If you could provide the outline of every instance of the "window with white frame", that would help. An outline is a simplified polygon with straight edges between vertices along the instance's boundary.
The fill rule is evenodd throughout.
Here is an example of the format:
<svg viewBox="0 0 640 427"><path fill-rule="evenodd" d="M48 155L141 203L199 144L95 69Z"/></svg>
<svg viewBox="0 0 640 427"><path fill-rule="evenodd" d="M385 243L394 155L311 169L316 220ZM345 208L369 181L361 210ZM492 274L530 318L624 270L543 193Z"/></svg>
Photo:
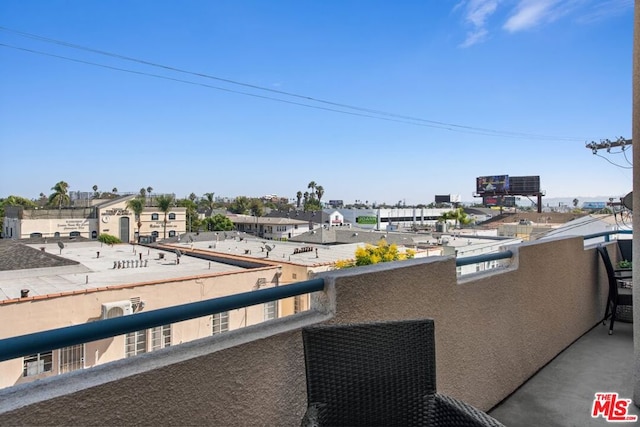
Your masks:
<svg viewBox="0 0 640 427"><path fill-rule="evenodd" d="M53 354L52 350L47 352L39 353L23 357L23 377L33 376L47 372L51 372L53 363Z"/></svg>
<svg viewBox="0 0 640 427"><path fill-rule="evenodd" d="M264 320L268 320L275 319L277 315L277 301L272 301L264 304Z"/></svg>
<svg viewBox="0 0 640 427"><path fill-rule="evenodd" d="M213 315L212 324L212 333L215 335L229 330L229 313L227 311Z"/></svg>
<svg viewBox="0 0 640 427"><path fill-rule="evenodd" d="M147 349L147 330L138 331L126 334L125 341L125 357L132 357L139 354L146 353Z"/></svg>
<svg viewBox="0 0 640 427"><path fill-rule="evenodd" d="M168 219L171 220L175 220L176 218L176 214L174 213L169 213L168 215Z"/></svg>
<svg viewBox="0 0 640 427"><path fill-rule="evenodd" d="M59 349L59 368L58 373L61 374L65 373L70 372L84 368L84 360L85 356L84 351L85 351L84 344L77 345L66 347Z"/></svg>
<svg viewBox="0 0 640 427"><path fill-rule="evenodd" d="M151 351L156 350L167 347L171 346L171 325L162 325L164 326L156 327L151 329Z"/></svg>

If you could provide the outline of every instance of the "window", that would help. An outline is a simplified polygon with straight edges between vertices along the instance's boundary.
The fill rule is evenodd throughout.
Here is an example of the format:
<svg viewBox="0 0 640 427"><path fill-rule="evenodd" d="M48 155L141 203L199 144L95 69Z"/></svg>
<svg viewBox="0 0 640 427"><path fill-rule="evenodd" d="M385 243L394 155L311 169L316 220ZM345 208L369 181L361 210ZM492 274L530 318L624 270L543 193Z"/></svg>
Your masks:
<svg viewBox="0 0 640 427"><path fill-rule="evenodd" d="M164 325L164 326L152 328L151 331L151 351L156 350L167 347L171 346L171 325Z"/></svg>
<svg viewBox="0 0 640 427"><path fill-rule="evenodd" d="M152 235L154 238L158 238L159 234L158 231L154 231L153 230Z"/></svg>
<svg viewBox="0 0 640 427"><path fill-rule="evenodd" d="M154 220L159 220L159 215L158 213L154 213L151 215L151 219Z"/></svg>
<svg viewBox="0 0 640 427"><path fill-rule="evenodd" d="M125 357L130 357L134 356L138 354L146 353L147 349L147 330L143 330L126 334L125 349Z"/></svg>
<svg viewBox="0 0 640 427"><path fill-rule="evenodd" d="M229 330L229 316L228 312L221 312L223 313L214 314L212 321L212 333L215 335Z"/></svg>
<svg viewBox="0 0 640 427"><path fill-rule="evenodd" d="M301 308L302 303L301 298L303 297L300 295L294 297L294 313L298 313L303 310Z"/></svg>
<svg viewBox="0 0 640 427"><path fill-rule="evenodd" d="M169 237L175 237L176 233L176 231L174 230L170 230L169 233Z"/></svg>
<svg viewBox="0 0 640 427"><path fill-rule="evenodd" d="M59 374L61 374L85 368L84 367L84 345L82 344L72 346L63 348L59 350Z"/></svg>
<svg viewBox="0 0 640 427"><path fill-rule="evenodd" d="M34 354L23 358L23 377L32 376L52 371L52 350L47 352Z"/></svg>
<svg viewBox="0 0 640 427"><path fill-rule="evenodd" d="M78 231L73 231L69 233L70 237L80 237L80 232Z"/></svg>
<svg viewBox="0 0 640 427"><path fill-rule="evenodd" d="M169 213L168 215L168 219L171 220L175 220L176 218L176 214L174 213Z"/></svg>
<svg viewBox="0 0 640 427"><path fill-rule="evenodd" d="M268 302L264 304L264 320L266 320L275 319L277 315L277 301L271 301L273 302Z"/></svg>
<svg viewBox="0 0 640 427"><path fill-rule="evenodd" d="M42 233L38 232L33 232L35 233L31 233L30 236L32 238L42 238Z"/></svg>
<svg viewBox="0 0 640 427"><path fill-rule="evenodd" d="M59 238L60 236L60 232L55 232L54 235L55 238Z"/></svg>

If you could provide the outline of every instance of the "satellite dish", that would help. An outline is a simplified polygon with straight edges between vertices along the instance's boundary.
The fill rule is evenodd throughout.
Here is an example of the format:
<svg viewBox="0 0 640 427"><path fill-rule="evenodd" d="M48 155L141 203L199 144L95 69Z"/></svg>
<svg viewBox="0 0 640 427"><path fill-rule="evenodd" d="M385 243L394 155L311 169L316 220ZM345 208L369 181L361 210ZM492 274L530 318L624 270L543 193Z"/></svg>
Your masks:
<svg viewBox="0 0 640 427"><path fill-rule="evenodd" d="M275 245L272 246L265 244L265 248L268 252L272 251L275 246Z"/></svg>
<svg viewBox="0 0 640 427"><path fill-rule="evenodd" d="M176 249L175 252L175 253L177 257L181 257L182 254L180 250Z"/></svg>
<svg viewBox="0 0 640 427"><path fill-rule="evenodd" d="M59 248L62 249L64 248L64 243L60 241L57 242Z"/></svg>
<svg viewBox="0 0 640 427"><path fill-rule="evenodd" d="M629 192L622 200L622 202L623 206L624 206L631 211L633 211L633 192Z"/></svg>
<svg viewBox="0 0 640 427"><path fill-rule="evenodd" d="M193 243L193 241L194 241L192 236L190 235L189 234L188 239L189 243Z"/></svg>

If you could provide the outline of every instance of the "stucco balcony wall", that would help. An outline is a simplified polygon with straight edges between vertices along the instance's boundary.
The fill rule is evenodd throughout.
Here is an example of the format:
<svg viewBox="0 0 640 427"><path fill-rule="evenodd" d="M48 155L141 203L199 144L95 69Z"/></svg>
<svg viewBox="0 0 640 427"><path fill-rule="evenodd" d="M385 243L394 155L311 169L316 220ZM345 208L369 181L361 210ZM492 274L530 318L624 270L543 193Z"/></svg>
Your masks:
<svg viewBox="0 0 640 427"><path fill-rule="evenodd" d="M454 258L427 258L324 273L326 291L313 296L315 312L301 314L129 359L72 374L19 386L0 393L0 424L5 425L25 424L32 425L298 425L306 407L305 373L300 327L320 320L331 323L360 322L431 317L436 321L437 377L439 390L487 411L500 402L554 357L597 323L603 315L606 296L606 278L602 264L593 248L584 249L582 238L577 237L523 244L517 247L511 267L457 279ZM19 400L33 402L22 407ZM610 251L615 258L614 245Z"/></svg>

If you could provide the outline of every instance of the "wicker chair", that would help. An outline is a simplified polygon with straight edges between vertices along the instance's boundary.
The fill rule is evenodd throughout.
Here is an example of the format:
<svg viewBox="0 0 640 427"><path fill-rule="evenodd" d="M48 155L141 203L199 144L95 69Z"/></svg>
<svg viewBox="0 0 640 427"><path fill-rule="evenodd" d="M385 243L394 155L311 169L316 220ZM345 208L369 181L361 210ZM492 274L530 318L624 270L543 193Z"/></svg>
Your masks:
<svg viewBox="0 0 640 427"><path fill-rule="evenodd" d="M618 283L613 266L606 247L598 246L597 250L604 264L607 274L609 291L604 316L602 320L602 325L606 324L606 320L610 317L609 334L610 336L613 332L614 323L617 319L618 313L618 308L621 306L631 306L633 305L631 289L622 289L618 287Z"/></svg>
<svg viewBox="0 0 640 427"><path fill-rule="evenodd" d="M409 426L502 426L499 422L482 412L456 399L436 393L434 320L421 320L349 325L321 325L302 329L306 368L308 407L302 422L303 426L345 425L388 426L396 425Z"/></svg>

